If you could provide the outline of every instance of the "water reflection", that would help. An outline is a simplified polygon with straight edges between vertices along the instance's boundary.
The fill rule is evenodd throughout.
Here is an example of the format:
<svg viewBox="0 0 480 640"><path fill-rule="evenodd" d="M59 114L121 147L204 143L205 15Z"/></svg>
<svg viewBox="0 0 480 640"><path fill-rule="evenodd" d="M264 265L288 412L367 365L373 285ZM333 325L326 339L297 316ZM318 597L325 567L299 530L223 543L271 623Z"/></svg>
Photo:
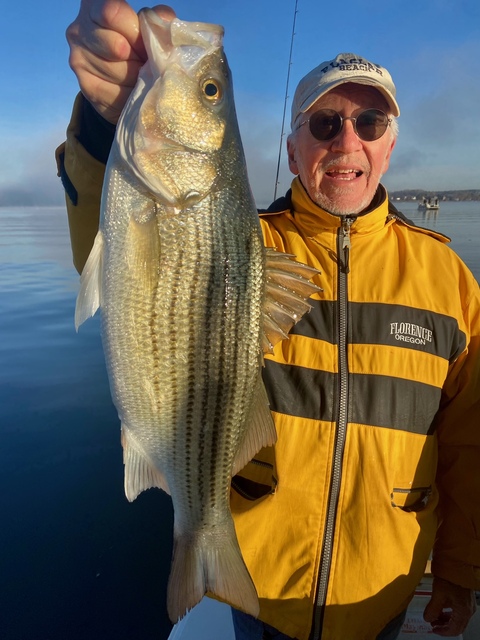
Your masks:
<svg viewBox="0 0 480 640"><path fill-rule="evenodd" d="M430 216L424 215L425 212L419 211L416 202L394 202L395 206L416 224L433 229L445 235L451 239L450 247L457 252L471 270L476 278L480 283L480 253L478 249L478 244L480 236L480 201L468 201L464 202L442 201L436 215Z"/></svg>
<svg viewBox="0 0 480 640"><path fill-rule="evenodd" d="M63 208L0 209L0 432L3 440L0 450L0 511L3 517L0 532L0 569L4 586L1 640L99 640L166 639L171 626L164 611L166 581L170 567L172 514L169 497L159 491L146 492L131 505L123 494L123 470L118 418L111 402L99 333L99 318L92 319L77 335L72 324L78 277L71 263L66 214Z"/></svg>
<svg viewBox="0 0 480 640"><path fill-rule="evenodd" d="M436 226L436 222L439 211L438 209L434 210L430 210L424 209L422 211L422 219L424 222L427 221L431 221L431 225L428 225L433 227Z"/></svg>

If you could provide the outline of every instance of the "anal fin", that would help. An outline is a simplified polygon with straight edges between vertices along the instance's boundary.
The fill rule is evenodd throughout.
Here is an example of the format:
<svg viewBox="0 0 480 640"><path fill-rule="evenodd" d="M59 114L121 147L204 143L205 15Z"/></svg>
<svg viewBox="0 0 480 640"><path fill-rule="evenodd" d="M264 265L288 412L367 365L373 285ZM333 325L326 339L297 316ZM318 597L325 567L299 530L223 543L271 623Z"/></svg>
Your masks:
<svg viewBox="0 0 480 640"><path fill-rule="evenodd" d="M148 460L135 441L128 428L122 423L122 439L124 467L124 480L125 492L127 499L131 502L144 490L155 487L160 488L170 495L170 490L165 476L155 467Z"/></svg>

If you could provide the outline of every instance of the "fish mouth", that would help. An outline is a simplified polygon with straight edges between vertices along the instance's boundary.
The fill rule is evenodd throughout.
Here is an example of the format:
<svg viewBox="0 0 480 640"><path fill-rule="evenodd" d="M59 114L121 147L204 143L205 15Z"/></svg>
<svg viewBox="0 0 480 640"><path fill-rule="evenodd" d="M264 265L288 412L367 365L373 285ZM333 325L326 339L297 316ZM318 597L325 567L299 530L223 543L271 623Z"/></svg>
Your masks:
<svg viewBox="0 0 480 640"><path fill-rule="evenodd" d="M179 63L187 70L198 63L200 59L212 49L221 47L223 43L224 30L222 26L213 24L198 22L187 22L174 18L170 20L163 18L150 8L140 9L139 15L140 29L149 60L153 61L161 73L166 69L167 61L171 55L177 55L181 52Z"/></svg>

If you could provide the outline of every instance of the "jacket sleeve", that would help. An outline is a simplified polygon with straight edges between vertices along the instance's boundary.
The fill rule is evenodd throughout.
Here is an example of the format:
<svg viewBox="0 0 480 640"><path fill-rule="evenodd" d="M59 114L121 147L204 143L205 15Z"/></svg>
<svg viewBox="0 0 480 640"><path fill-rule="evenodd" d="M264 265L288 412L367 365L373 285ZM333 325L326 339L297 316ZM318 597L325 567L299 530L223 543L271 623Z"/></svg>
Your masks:
<svg viewBox="0 0 480 640"><path fill-rule="evenodd" d="M443 399L437 422L437 433L439 445L439 459L437 479L440 496L440 521L432 561L432 573L463 587L480 590L480 295L478 285L472 276L470 282L470 301L464 314L465 329L467 336L466 348L460 356L451 366L443 391Z"/></svg>
<svg viewBox="0 0 480 640"><path fill-rule="evenodd" d="M105 164L94 157L88 152L80 140L81 136L82 118L85 99L80 93L76 98L70 123L67 129L66 141L56 149L56 157L58 174L62 181L66 194L66 202L74 266L80 274L91 250L98 229L101 193L105 169Z"/></svg>

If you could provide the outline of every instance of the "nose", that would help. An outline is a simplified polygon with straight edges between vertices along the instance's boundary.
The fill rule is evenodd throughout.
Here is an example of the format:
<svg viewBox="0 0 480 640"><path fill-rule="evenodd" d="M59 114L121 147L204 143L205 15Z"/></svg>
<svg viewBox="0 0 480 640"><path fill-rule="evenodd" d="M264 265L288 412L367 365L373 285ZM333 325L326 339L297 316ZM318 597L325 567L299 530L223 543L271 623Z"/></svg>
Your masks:
<svg viewBox="0 0 480 640"><path fill-rule="evenodd" d="M339 133L332 141L331 150L340 153L349 153L363 149L362 148L362 142L356 133L354 127L355 119L351 117L344 117L343 126Z"/></svg>

